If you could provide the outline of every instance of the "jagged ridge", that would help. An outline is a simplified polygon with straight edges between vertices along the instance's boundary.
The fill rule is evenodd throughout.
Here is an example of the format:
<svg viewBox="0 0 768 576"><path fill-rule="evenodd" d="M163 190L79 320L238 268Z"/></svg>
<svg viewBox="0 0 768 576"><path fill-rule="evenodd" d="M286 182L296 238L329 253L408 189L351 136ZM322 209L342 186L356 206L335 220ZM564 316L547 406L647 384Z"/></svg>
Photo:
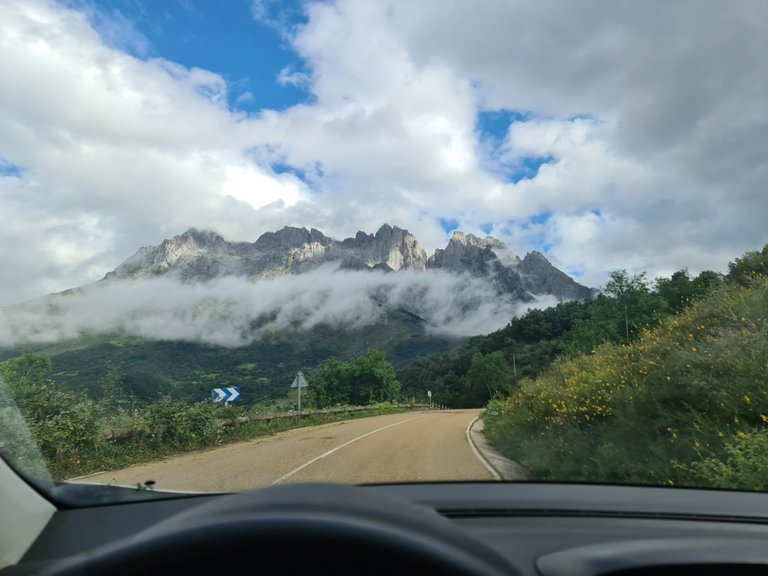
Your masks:
<svg viewBox="0 0 768 576"><path fill-rule="evenodd" d="M581 299L591 296L592 291L553 266L540 252L531 252L521 259L498 239L454 232L446 247L438 250L430 257L412 234L401 228L384 224L374 235L359 231L354 237L337 241L312 228L285 227L278 231L264 233L254 242L231 243L215 232L192 229L157 246L143 247L106 276L105 281L166 275L187 282L207 281L220 276L239 276L254 279L267 278L289 273L299 274L330 262L337 262L340 268L352 270L382 270L395 272L405 270L438 270L489 278L500 294L509 294L522 301L531 301L537 295L550 294L560 300Z"/></svg>

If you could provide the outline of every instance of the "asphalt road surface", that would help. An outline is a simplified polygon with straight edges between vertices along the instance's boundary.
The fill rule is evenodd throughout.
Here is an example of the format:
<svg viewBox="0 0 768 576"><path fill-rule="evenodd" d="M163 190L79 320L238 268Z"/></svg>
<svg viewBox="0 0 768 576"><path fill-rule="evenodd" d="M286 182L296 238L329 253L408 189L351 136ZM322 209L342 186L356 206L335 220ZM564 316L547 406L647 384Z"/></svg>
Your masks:
<svg viewBox="0 0 768 576"><path fill-rule="evenodd" d="M321 481L358 484L412 481L493 480L493 476L476 455L467 439L467 427L479 415L477 410L411 412L358 419L292 430L271 436L133 466L121 470L90 475L80 481L136 485L154 479L156 489L202 491L237 491L287 482Z"/></svg>

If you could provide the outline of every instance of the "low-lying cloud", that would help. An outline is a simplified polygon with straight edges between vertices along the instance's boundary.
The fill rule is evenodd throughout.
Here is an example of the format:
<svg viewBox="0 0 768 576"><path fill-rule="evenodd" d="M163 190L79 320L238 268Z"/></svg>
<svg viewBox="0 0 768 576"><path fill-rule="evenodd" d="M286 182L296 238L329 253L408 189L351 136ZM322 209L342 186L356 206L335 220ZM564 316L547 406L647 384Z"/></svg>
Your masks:
<svg viewBox="0 0 768 576"><path fill-rule="evenodd" d="M491 332L502 327L529 308L548 306L557 302L549 295L530 303L522 303L505 294L500 294L487 279L436 271L409 271L394 273L336 270L330 266L299 275L288 275L256 282L236 277L223 277L206 283L184 284L167 278L97 283L69 293L52 295L17 306L0 309L0 346L8 347L28 343L56 342L94 333L116 332L153 339L198 342L230 347L242 346L276 332L311 329L320 325L351 329L376 323L392 310L404 310L422 317L427 332L440 335L469 336Z"/></svg>

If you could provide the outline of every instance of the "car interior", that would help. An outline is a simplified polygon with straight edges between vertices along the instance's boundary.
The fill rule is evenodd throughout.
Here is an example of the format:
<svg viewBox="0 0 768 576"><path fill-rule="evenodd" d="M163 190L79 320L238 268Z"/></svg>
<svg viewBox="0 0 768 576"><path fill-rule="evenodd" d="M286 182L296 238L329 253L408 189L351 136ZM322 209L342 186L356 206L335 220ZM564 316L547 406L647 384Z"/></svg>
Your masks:
<svg viewBox="0 0 768 576"><path fill-rule="evenodd" d="M232 494L178 494L138 488L62 482L48 487L58 502L51 502L3 463L2 503L3 574L118 574L221 571L250 566L264 574L311 570L320 573L384 573L509 574L547 576L753 574L768 574L768 494L638 486L523 482L398 484L355 486L315 483L298 483ZM67 506L66 499L90 502L85 506Z"/></svg>

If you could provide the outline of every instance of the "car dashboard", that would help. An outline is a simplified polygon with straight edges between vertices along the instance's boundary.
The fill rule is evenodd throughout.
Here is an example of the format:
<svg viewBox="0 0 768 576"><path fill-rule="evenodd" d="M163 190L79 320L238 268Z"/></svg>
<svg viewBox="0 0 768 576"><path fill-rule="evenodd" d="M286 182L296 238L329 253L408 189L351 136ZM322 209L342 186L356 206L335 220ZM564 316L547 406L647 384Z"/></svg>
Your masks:
<svg viewBox="0 0 768 576"><path fill-rule="evenodd" d="M678 574L768 574L768 494L723 491L609 485L518 483L441 483L339 487L340 493L323 493L329 486L312 484L281 487L284 502L296 502L290 513L300 515L317 493L327 509L334 510L334 498L348 501L347 491L362 498L404 503L425 516L434 512L451 525L451 530L495 555L490 572L544 576ZM85 559L98 550L152 533L157 526L200 510L213 509L230 499L251 497L247 495L200 495L164 498L155 492L152 500L58 510L19 563L0 572L5 576L42 573L90 573L61 570L71 558ZM288 572L313 568L312 554L302 554L308 544L305 538L291 539L289 525L284 539L273 541L269 550L254 550L253 566L276 567L283 565ZM344 564L344 546L340 540L338 573L366 562L366 548L355 545L352 563ZM211 527L210 540L222 568L233 552ZM170 557L164 561L183 563L187 548L182 541L178 547L165 545ZM370 571L381 573L376 550L370 549ZM252 492L268 504L275 488ZM239 551L249 543L231 535ZM244 515L275 512L254 509ZM241 502L234 506L242 512L248 505ZM204 531L197 546L206 541ZM323 534L334 532L325 525ZM486 571L483 565L476 566L478 572Z"/></svg>

